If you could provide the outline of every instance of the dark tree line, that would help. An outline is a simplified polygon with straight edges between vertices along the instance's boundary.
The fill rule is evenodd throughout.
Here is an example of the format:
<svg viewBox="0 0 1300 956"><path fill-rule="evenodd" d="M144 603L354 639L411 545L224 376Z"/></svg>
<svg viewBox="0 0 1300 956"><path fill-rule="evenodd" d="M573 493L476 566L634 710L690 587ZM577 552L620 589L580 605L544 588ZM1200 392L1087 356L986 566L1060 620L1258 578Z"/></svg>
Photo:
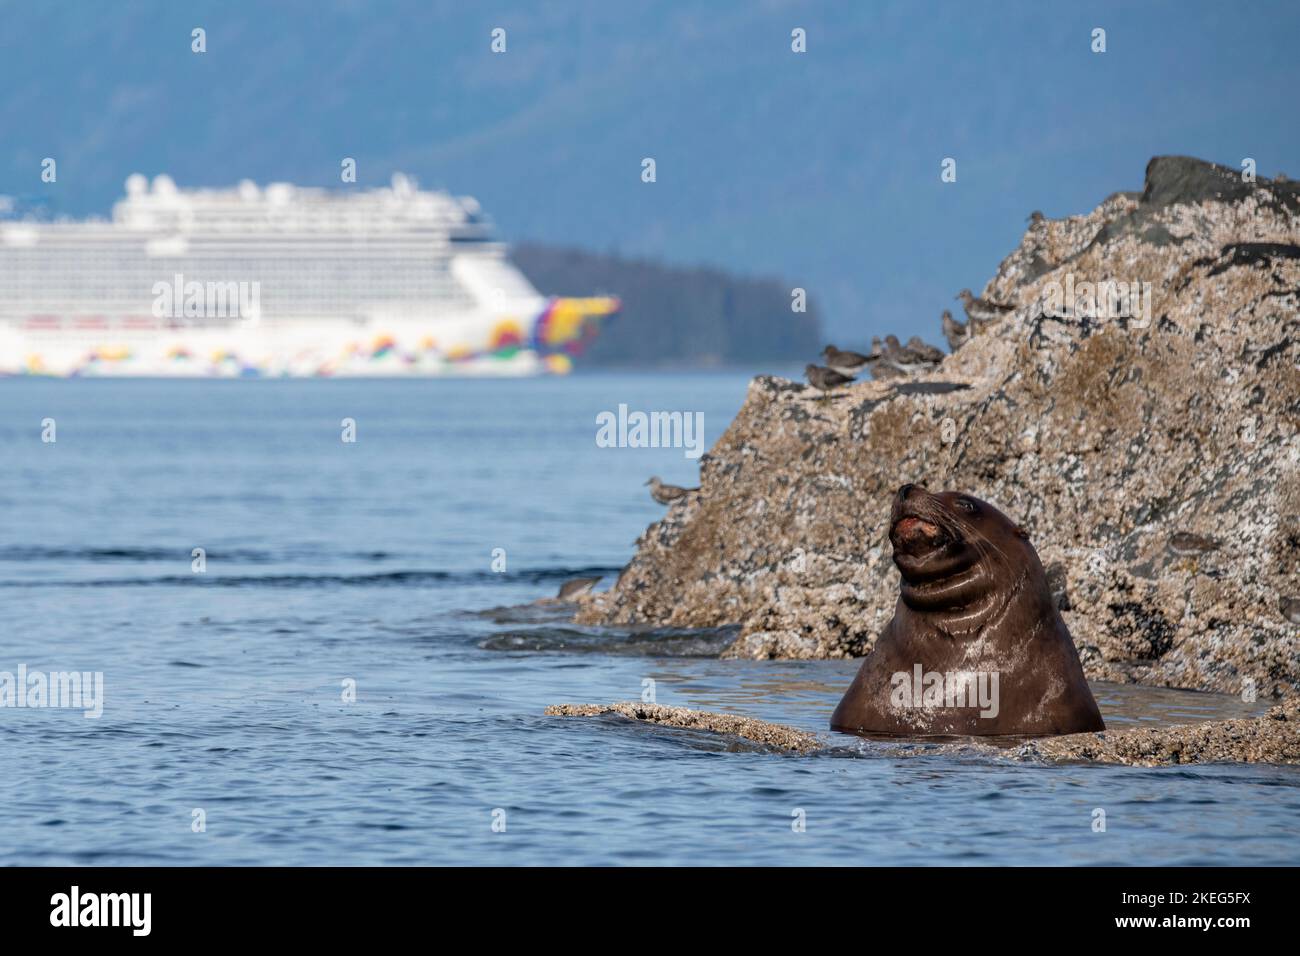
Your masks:
<svg viewBox="0 0 1300 956"><path fill-rule="evenodd" d="M532 243L513 245L510 257L541 293L555 295L617 294L624 304L621 313L608 322L581 362L583 366L614 365L685 365L700 366L762 362L803 362L822 348L820 320L811 300L805 312L792 312L792 286L775 279L741 277L712 268L677 267L594 252Z"/></svg>

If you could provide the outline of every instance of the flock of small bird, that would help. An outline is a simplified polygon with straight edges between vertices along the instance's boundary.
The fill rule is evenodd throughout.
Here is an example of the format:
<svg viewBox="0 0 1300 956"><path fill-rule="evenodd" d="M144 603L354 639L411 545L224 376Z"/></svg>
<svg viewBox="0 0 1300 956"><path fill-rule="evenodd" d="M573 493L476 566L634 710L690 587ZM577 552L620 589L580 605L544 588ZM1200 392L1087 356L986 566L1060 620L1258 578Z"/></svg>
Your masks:
<svg viewBox="0 0 1300 956"><path fill-rule="evenodd" d="M962 323L953 318L950 311L944 310L942 317L942 328L944 336L954 352L973 337L1004 318L1014 311L1014 306L998 303L974 296L969 289L963 289L956 298L962 301L968 322Z"/></svg>
<svg viewBox="0 0 1300 956"><path fill-rule="evenodd" d="M877 379L907 377L933 370L944 358L943 351L914 335L904 346L893 334L873 339L871 352L867 354L838 349L835 345L827 345L821 354L826 365L807 364L805 373L811 386L827 396L831 391L852 382L865 371ZM942 314L943 334L954 352L974 336L1014 311L1014 307L974 296L969 289L964 289L955 297L963 303L967 323L958 322L947 309ZM665 484L656 475L647 481L652 498L659 504L668 505L700 489ZM1032 223L1042 221L1040 213L1037 219L1031 216Z"/></svg>
<svg viewBox="0 0 1300 956"><path fill-rule="evenodd" d="M804 370L809 382L815 388L826 393L854 381L857 376L868 370L875 379L912 376L933 370L943 359L945 353L914 335L904 346L894 335L887 335L882 342L879 337L873 338L871 351L867 354L842 350L833 345L827 345L822 354L825 365L808 364ZM967 316L966 324L955 320L949 310L944 310L941 319L943 333L952 351L956 351L974 336L1014 311L1014 307L974 296L969 289L963 289L956 298L962 302Z"/></svg>
<svg viewBox="0 0 1300 956"><path fill-rule="evenodd" d="M842 350L830 344L822 351L825 366L810 364L805 369L809 382L817 389L826 392L853 381L857 375L867 371L875 378L903 377L932 369L943 359L943 352L914 336L906 345L901 345L896 336L887 335L883 343L878 337L873 339L871 353L864 355L857 352Z"/></svg>

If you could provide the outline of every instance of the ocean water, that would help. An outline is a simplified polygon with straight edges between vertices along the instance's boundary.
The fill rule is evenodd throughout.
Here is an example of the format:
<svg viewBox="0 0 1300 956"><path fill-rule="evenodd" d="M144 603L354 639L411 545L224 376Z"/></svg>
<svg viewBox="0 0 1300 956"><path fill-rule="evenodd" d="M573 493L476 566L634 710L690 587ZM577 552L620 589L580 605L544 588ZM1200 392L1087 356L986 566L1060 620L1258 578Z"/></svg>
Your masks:
<svg viewBox="0 0 1300 956"><path fill-rule="evenodd" d="M745 713L821 731L855 663L717 661L726 634L621 633L575 628L550 610L500 611L549 595L571 574L616 574L643 528L661 513L641 484L651 474L694 484L698 465L679 449L597 448L596 413L629 408L702 411L710 444L744 401L746 375L605 374L513 381L0 381L0 670L103 672L102 716L65 708L0 708L0 862L8 864L981 864L1282 864L1300 860L1300 768L1209 766L1152 769L1040 766L987 757L905 756L848 737L835 753L794 758L707 735L604 719L545 718L546 704L635 699L653 678L659 702ZM1098 697L1111 726L1258 712L1259 707L1212 695L1098 686ZM355 419L357 442L341 442L342 419ZM193 549L205 549L206 571L193 571ZM53 419L55 442L42 442L43 420ZM1106 832L1093 832L1095 809L1105 810ZM494 549L504 549L505 572L493 570Z"/></svg>

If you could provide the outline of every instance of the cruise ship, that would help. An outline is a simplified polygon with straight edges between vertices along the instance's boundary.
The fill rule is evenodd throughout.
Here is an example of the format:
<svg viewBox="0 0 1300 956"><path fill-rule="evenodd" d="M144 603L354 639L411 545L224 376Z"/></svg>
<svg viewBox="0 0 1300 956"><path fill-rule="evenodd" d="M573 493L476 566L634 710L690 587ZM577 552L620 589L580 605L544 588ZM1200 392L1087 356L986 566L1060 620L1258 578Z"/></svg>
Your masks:
<svg viewBox="0 0 1300 956"><path fill-rule="evenodd" d="M134 175L126 180L126 196L114 204L111 220L53 221L13 218L0 221L0 374L168 376L366 376L472 374L520 375L565 371L620 303L613 296L543 297L510 261L474 199L425 190L398 174L389 188L327 190L276 183L261 187L247 180L230 189L178 189L170 177Z"/></svg>

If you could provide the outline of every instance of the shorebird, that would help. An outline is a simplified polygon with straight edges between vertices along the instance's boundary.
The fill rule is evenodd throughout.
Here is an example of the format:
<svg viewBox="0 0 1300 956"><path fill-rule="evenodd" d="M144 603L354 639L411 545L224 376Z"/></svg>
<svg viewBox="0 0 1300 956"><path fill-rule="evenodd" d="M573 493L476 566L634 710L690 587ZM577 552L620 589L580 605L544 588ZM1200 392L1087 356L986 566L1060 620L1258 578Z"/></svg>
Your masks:
<svg viewBox="0 0 1300 956"><path fill-rule="evenodd" d="M1219 543L1214 539L1210 537L1188 532L1178 532L1170 536L1167 542L1168 551L1184 559L1178 566L1188 568L1194 573L1199 573L1199 559L1205 555L1219 548Z"/></svg>
<svg viewBox="0 0 1300 956"><path fill-rule="evenodd" d="M556 595L556 599L563 602L570 602L591 591L601 579L600 577L576 577L562 583Z"/></svg>
<svg viewBox="0 0 1300 956"><path fill-rule="evenodd" d="M875 339L872 354L866 355L850 351L840 351L833 345L827 345L822 354L827 367L836 372L849 377L856 376L879 360L881 353L879 347L879 340Z"/></svg>
<svg viewBox="0 0 1300 956"><path fill-rule="evenodd" d="M805 369L805 373L810 383L813 387L825 393L855 380L851 377L829 368L821 367L814 364L808 364Z"/></svg>
<svg viewBox="0 0 1300 956"><path fill-rule="evenodd" d="M913 337L906 346L901 345L893 334L886 336L883 362L889 367L904 375L912 375L932 370L943 357L942 352L926 344L917 337Z"/></svg>
<svg viewBox="0 0 1300 956"><path fill-rule="evenodd" d="M953 353L969 340L971 336L966 324L955 320L949 310L945 309L942 314L941 321L943 334Z"/></svg>
<svg viewBox="0 0 1300 956"><path fill-rule="evenodd" d="M944 359L944 353L940 349L925 342L918 336L912 336L905 347L925 361L936 365Z"/></svg>
<svg viewBox="0 0 1300 956"><path fill-rule="evenodd" d="M1185 557L1195 557L1218 549L1219 545L1213 538L1188 532L1179 532L1172 535L1168 541L1168 547L1170 551L1177 555Z"/></svg>
<svg viewBox="0 0 1300 956"><path fill-rule="evenodd" d="M690 489L662 483L658 476L652 476L645 484L649 486L652 498L658 503L666 505L674 502L692 492L699 491L698 487Z"/></svg>
<svg viewBox="0 0 1300 956"><path fill-rule="evenodd" d="M896 367L889 359L887 346L882 343L880 337L873 337L872 342L871 356L873 360L870 366L870 371L873 379L887 379L903 376L905 373ZM891 335L886 338L893 338Z"/></svg>
<svg viewBox="0 0 1300 956"><path fill-rule="evenodd" d="M995 322L1014 312L1014 306L1007 305L980 298L974 296L969 289L963 289L955 298L963 302L964 309L969 320L968 324L972 335L979 331L983 327Z"/></svg>

